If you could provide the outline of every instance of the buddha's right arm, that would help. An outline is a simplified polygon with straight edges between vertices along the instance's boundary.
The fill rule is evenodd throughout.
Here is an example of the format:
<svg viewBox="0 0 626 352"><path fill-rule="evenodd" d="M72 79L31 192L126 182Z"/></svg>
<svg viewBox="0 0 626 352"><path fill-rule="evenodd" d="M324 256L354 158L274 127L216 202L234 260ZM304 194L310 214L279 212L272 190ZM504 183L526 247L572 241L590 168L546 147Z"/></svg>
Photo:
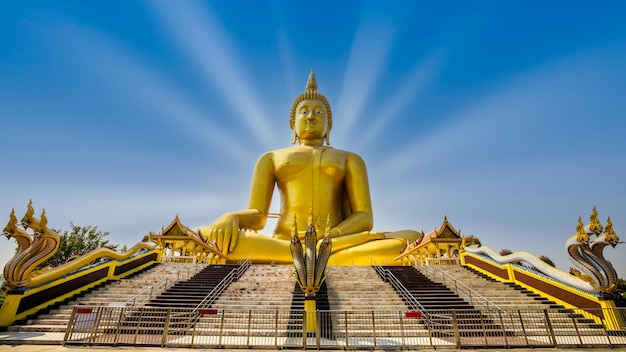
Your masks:
<svg viewBox="0 0 626 352"><path fill-rule="evenodd" d="M256 231L264 228L267 218L267 214L257 209L248 209L230 213L238 217L238 230L252 230Z"/></svg>

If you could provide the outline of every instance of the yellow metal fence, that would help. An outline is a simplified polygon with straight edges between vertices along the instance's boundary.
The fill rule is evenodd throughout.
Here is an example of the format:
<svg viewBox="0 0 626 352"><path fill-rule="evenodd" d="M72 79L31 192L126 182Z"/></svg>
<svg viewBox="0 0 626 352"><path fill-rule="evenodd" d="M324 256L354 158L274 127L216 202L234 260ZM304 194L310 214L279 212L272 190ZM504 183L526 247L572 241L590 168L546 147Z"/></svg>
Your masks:
<svg viewBox="0 0 626 352"><path fill-rule="evenodd" d="M608 330L596 319L604 313L600 311L565 309L538 309L446 310L422 312L352 311L319 311L311 312L283 310L226 310L209 308L193 309L118 307L93 307L79 306L74 309L64 340L66 344L97 345L118 345L207 348L274 348L333 349L370 348L393 349L495 347L626 347L626 330ZM315 325L307 324L306 319L315 319ZM623 320L626 315L626 310L619 310Z"/></svg>

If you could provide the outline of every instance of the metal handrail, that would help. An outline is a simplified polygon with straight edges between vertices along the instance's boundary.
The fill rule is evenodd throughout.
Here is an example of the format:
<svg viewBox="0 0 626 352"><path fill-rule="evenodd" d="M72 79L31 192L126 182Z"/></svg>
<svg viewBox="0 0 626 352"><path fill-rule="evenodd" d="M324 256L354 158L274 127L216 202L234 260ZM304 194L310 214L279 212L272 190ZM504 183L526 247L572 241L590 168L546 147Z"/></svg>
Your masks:
<svg viewBox="0 0 626 352"><path fill-rule="evenodd" d="M212 305L215 301L228 286L233 282L238 280L247 270L251 264L251 257L240 260L238 263L238 267L234 269L213 288L205 297L195 308L196 311L200 309L206 308Z"/></svg>
<svg viewBox="0 0 626 352"><path fill-rule="evenodd" d="M396 291L407 303L411 308L416 310L422 312L422 314L427 314L426 309L421 305L404 285L399 281L395 275L388 270L377 264L373 264L374 268L383 280L389 282L393 286Z"/></svg>
<svg viewBox="0 0 626 352"><path fill-rule="evenodd" d="M502 308L498 306L459 280L442 270L431 266L415 266L415 268L433 281L437 281L437 277L436 272L438 271L442 276L442 283L454 291L458 295L463 298L468 298L470 302L469 303L475 306L484 307L488 309L502 310ZM446 278L452 282L451 286L446 282Z"/></svg>

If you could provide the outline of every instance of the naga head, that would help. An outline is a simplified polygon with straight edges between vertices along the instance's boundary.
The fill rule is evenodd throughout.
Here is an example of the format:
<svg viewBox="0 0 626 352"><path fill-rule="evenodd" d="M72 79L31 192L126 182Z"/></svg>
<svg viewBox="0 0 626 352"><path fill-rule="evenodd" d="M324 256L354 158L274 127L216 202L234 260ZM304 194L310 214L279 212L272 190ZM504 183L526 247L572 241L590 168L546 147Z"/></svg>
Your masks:
<svg viewBox="0 0 626 352"><path fill-rule="evenodd" d="M40 236L46 232L48 220L44 209L42 212L40 220L36 225L34 229L33 228L35 236Z"/></svg>
<svg viewBox="0 0 626 352"><path fill-rule="evenodd" d="M613 248L619 243L619 238L615 232L613 228L612 222L610 218L611 217L608 217L604 231L605 233L605 241L609 243Z"/></svg>
<svg viewBox="0 0 626 352"><path fill-rule="evenodd" d="M598 215L598 213L596 208L594 205L592 212L590 216L590 223L587 228L587 232L591 234L600 235L603 231L603 227L599 220Z"/></svg>
<svg viewBox="0 0 626 352"><path fill-rule="evenodd" d="M15 211L13 208L11 213L9 221L3 230L3 235L4 235L9 239L11 238L13 234L17 231L17 219L15 215Z"/></svg>
<svg viewBox="0 0 626 352"><path fill-rule="evenodd" d="M586 230L581 218L580 216L578 219L577 231L576 234L576 239L578 243L585 244L585 245L589 243L589 234Z"/></svg>
<svg viewBox="0 0 626 352"><path fill-rule="evenodd" d="M27 210L21 221L21 224L24 229L26 229L36 222L34 218L34 209L32 205L32 198L27 205Z"/></svg>

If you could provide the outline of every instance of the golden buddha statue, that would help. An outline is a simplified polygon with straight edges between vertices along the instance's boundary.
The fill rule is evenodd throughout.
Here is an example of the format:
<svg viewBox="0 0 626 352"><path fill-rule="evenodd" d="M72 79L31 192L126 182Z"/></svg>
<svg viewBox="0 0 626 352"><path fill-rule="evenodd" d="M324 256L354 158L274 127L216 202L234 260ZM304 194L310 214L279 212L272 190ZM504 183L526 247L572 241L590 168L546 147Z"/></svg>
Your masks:
<svg viewBox="0 0 626 352"><path fill-rule="evenodd" d="M380 264L392 264L408 243L417 240L422 234L411 230L384 233L372 232L373 218L367 173L364 161L356 154L330 147L329 136L332 126L332 113L330 105L325 96L318 92L315 76L312 70L307 83L306 91L295 99L290 114L290 125L292 130L294 146L264 153L258 160L253 174L248 209L223 214L210 226L196 228L207 240L215 242L230 263L250 256L255 263L291 263L290 241L295 217L299 238L303 238L311 213L320 240L327 233L332 239L332 253L328 265L372 265L372 257ZM275 186L280 191L281 207L273 238L256 232L263 229L268 218L271 201Z"/></svg>

